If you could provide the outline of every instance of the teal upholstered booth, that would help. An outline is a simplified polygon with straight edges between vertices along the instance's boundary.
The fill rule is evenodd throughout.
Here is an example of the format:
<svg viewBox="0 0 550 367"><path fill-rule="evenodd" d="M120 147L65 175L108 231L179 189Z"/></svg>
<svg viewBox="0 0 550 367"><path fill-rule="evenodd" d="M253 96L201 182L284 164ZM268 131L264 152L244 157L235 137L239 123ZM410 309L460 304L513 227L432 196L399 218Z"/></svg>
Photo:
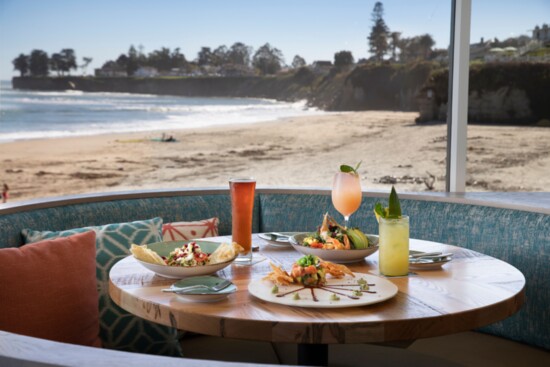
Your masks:
<svg viewBox="0 0 550 367"><path fill-rule="evenodd" d="M548 308L550 299L550 206L530 207L497 200L483 200L473 195L454 196L442 194L401 194L402 209L411 219L411 237L465 247L504 260L519 269L525 275L527 300L520 312L501 322L485 327L480 331L550 350L550 315ZM198 190L148 191L98 195L85 195L72 198L63 198L8 205L0 209L0 247L15 247L23 245L22 229L58 231L74 228L126 222L161 217L165 222L198 220L216 216L220 219L219 235L230 235L231 217L229 192L225 189L202 189ZM320 223L325 212L330 212L336 217L340 216L332 208L329 190L258 189L255 202L253 230L257 232L276 231L313 231ZM132 323L121 323L119 327L109 330L109 333L128 334L130 338L112 338L109 348L169 355L176 355L178 351L165 341L166 335L176 336L176 331L143 321L138 328ZM374 204L388 195L380 193L365 193L360 210L352 216L351 224L371 233L377 233L377 224L372 211ZM111 303L102 305L101 318L108 318L111 325L117 317L126 317L123 310L117 309ZM123 326L136 328L130 333Z"/></svg>

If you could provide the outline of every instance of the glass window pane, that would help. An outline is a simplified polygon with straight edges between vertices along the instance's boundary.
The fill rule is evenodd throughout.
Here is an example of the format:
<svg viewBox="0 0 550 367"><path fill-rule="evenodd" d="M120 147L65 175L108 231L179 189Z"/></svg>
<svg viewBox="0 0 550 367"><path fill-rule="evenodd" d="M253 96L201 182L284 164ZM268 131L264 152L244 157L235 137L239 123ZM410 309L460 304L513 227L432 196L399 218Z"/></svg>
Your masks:
<svg viewBox="0 0 550 367"><path fill-rule="evenodd" d="M341 164L355 165L361 162L362 189L389 189L394 183L399 191L445 190L447 65L450 34L451 1L425 1L389 0L378 3L355 0L280 1L276 3L243 0L98 2L91 8L77 2L23 0L3 3L0 13L1 56L0 133L0 180L9 184L10 201L82 193L141 189L195 187L225 187L232 176L256 176L259 186L329 187Z"/></svg>
<svg viewBox="0 0 550 367"><path fill-rule="evenodd" d="M546 1L528 0L520 2L509 1L497 2L485 0L472 0L471 53L469 88L469 113L467 167L467 191L547 191L550 186L550 104L550 32L549 25L550 3ZM495 17L495 5L499 10Z"/></svg>

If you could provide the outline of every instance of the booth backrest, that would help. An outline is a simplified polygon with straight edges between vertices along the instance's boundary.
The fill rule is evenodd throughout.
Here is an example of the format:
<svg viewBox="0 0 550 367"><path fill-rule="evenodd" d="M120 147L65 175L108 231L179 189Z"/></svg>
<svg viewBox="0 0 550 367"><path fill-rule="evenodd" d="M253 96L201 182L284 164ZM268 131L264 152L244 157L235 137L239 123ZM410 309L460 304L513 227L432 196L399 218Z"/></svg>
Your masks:
<svg viewBox="0 0 550 367"><path fill-rule="evenodd" d="M410 216L411 237L450 244L478 251L510 263L521 271L526 277L526 303L517 314L501 322L485 327L482 331L550 350L550 314L548 310L550 299L550 211L540 212L474 204L467 200L449 200L443 197L403 194L401 200L403 212ZM22 246L21 229L26 228L41 230L60 230L83 226L132 221L160 217L166 222L197 220L217 216L220 220L219 235L229 235L231 230L231 210L228 190L186 190L170 192L145 192L104 196L80 197L76 199L29 204L25 206L0 209L0 247ZM258 189L256 195L253 232L280 231L313 231L321 224L323 213L328 212L338 219L342 217L332 208L330 191L324 190ZM359 227L368 233L378 233L377 222L371 210L377 201L385 201L379 193L365 193L360 209L351 216L351 225Z"/></svg>

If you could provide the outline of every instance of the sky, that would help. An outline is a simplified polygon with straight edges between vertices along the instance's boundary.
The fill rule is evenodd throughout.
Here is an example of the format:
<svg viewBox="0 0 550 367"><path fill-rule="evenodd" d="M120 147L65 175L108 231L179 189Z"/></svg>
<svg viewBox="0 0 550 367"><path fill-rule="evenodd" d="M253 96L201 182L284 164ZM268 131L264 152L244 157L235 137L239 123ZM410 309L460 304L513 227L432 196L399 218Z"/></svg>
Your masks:
<svg viewBox="0 0 550 367"><path fill-rule="evenodd" d="M349 50L356 59L369 57L367 41L372 25L371 15L375 0L280 0L274 1L252 0L0 0L0 80L7 80L19 73L13 70L12 60L22 53L29 54L34 49L44 50L50 55L65 48L73 48L80 64L83 57L92 57L93 61L88 68L88 72L128 51L130 45L142 45L145 54L166 46L172 50L178 47L188 60L195 59L200 48L205 46L214 49L221 45L229 47L236 42L241 42L256 49L268 42L282 51L288 65L297 53L310 63L316 60L333 60L335 52ZM550 0L472 0L471 42L497 37L501 40L523 34L530 35L535 26L550 22ZM404 38L428 33L435 39L437 48L445 48L449 45L451 0L382 0L384 8L384 19L391 31L400 31Z"/></svg>

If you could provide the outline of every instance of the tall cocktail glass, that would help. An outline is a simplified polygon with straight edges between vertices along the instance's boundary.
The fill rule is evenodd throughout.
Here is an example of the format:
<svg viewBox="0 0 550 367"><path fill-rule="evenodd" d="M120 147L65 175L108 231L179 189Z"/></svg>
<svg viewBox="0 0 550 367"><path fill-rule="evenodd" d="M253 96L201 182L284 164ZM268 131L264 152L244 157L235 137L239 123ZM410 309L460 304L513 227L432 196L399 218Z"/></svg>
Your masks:
<svg viewBox="0 0 550 367"><path fill-rule="evenodd" d="M233 178L229 181L231 197L232 219L232 241L236 242L244 248L244 253L240 254L235 261L243 263L252 261L252 223L254 200L256 181L254 178Z"/></svg>
<svg viewBox="0 0 550 367"><path fill-rule="evenodd" d="M409 269L409 216L402 216L399 218L394 219L379 217L379 270L382 275L389 276L403 276L408 275Z"/></svg>
<svg viewBox="0 0 550 367"><path fill-rule="evenodd" d="M349 218L359 207L362 199L362 195L359 175L354 172L337 172L334 177L332 191L332 202L337 211L341 213L344 217L345 222L344 224L347 229Z"/></svg>

